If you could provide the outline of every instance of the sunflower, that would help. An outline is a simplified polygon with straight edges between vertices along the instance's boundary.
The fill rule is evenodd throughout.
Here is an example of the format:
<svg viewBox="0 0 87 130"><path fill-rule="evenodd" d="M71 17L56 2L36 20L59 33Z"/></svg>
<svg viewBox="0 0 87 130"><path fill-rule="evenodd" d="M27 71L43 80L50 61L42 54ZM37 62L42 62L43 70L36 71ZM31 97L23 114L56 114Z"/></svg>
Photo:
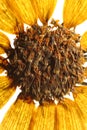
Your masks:
<svg viewBox="0 0 87 130"><path fill-rule="evenodd" d="M63 10L63 23L60 23L59 20L53 20L52 17L55 7L57 3L57 0L13 0L15 1L7 0L0 0L0 63L0 123L0 130L87 130L87 89L85 80L87 76L87 69L84 65L87 58L86 54L87 48L87 31L82 36L75 33L75 27L85 21L87 18L86 11L87 13L87 0L65 0ZM12 45L11 38L12 37L8 38L7 34L12 34L16 36L14 39ZM25 30L24 27L25 24L29 25ZM41 25L38 24L37 20L41 21Z"/></svg>

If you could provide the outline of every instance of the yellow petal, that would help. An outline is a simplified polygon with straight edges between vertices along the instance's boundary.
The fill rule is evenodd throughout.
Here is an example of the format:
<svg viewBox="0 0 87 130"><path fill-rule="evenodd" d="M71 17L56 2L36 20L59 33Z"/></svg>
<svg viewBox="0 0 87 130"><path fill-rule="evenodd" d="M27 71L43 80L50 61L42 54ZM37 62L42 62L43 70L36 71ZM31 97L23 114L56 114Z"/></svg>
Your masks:
<svg viewBox="0 0 87 130"><path fill-rule="evenodd" d="M38 130L57 130L56 127L56 121L55 117L57 116L55 112L55 105L49 105L47 106L41 106L38 108L37 109L37 113L34 113L36 114L32 116L31 121L29 126L29 130L33 129L31 130L37 130L38 127Z"/></svg>
<svg viewBox="0 0 87 130"><path fill-rule="evenodd" d="M10 33L15 33L19 31L18 27L19 29L19 22L16 17L15 17L13 13L8 6L6 2L6 0L0 0L0 29Z"/></svg>
<svg viewBox="0 0 87 130"><path fill-rule="evenodd" d="M87 110L87 92L86 88L84 89L78 90L78 88L76 88L77 93L77 96L75 96L76 94L74 94L75 99L75 102L71 101L67 99L64 99L66 100L60 102L58 105L53 105L51 104L47 105L38 107L40 108L35 109L34 104L28 104L20 100L17 101L10 109L6 115L0 127L1 130L7 129L14 130L22 130L20 129L27 130L86 130L87 128L87 113L85 113ZM84 95L80 97L81 96L78 94ZM82 97L86 96L85 97L85 98ZM84 103L83 101L84 99ZM83 103L83 107L82 105Z"/></svg>
<svg viewBox="0 0 87 130"><path fill-rule="evenodd" d="M23 130L21 129L26 130L55 130L54 127L54 125L56 125L54 121L56 120L54 120L55 114L55 105L51 106L44 107L44 106L37 108L35 108L35 105L31 103L32 104L28 104L20 100L18 100L10 109L6 115L2 123L0 128L3 130L3 128L6 129L6 128L12 130Z"/></svg>
<svg viewBox="0 0 87 130"><path fill-rule="evenodd" d="M87 51L87 32L85 32L81 38L80 44L81 42L81 48L85 51Z"/></svg>
<svg viewBox="0 0 87 130"><path fill-rule="evenodd" d="M4 89L8 87L12 82L13 81L6 76L0 76L0 91L2 87L2 89Z"/></svg>
<svg viewBox="0 0 87 130"><path fill-rule="evenodd" d="M65 0L63 13L63 17L64 25L69 28L74 27L79 24L83 22L83 21L87 19L87 0Z"/></svg>
<svg viewBox="0 0 87 130"><path fill-rule="evenodd" d="M10 48L10 42L7 36L0 32L0 54L4 53L6 51L2 50L5 48L6 49Z"/></svg>
<svg viewBox="0 0 87 130"><path fill-rule="evenodd" d="M86 125L85 127L86 120L84 120L84 117L82 111L75 102L71 101L67 99L66 98L64 103L63 101L59 106L58 108L57 106L57 114L59 118L59 123L58 121L59 125L58 123L59 129L60 130L86 130Z"/></svg>
<svg viewBox="0 0 87 130"><path fill-rule="evenodd" d="M36 115L33 115L32 120L31 127L28 128L32 129L31 128L34 130L37 130L37 126L38 126L38 130L43 130L41 129L46 130L46 129L49 130L84 130L82 129L86 130L86 126L85 125L86 121L84 120L84 116L82 115L82 111L75 102L73 102L67 99L64 100L64 101L60 103L56 106L57 105L51 105L39 107Z"/></svg>
<svg viewBox="0 0 87 130"><path fill-rule="evenodd" d="M13 91L13 89L9 89L7 88L11 83L12 81L8 78L4 76L1 77L0 75L0 108L6 103L11 95L11 94Z"/></svg>
<svg viewBox="0 0 87 130"><path fill-rule="evenodd" d="M18 130L24 128L24 130L37 130L38 127L38 130L69 130L67 129L74 130L86 130L86 124L85 126L86 120L85 122L83 114L82 112L76 103L69 100L65 100L65 102L62 102L58 105L57 106L55 105L41 106L35 110L33 104L27 104L21 101L17 101L17 103L13 105L9 111L6 115L4 121L2 123L2 128L7 128L11 130Z"/></svg>
<svg viewBox="0 0 87 130"><path fill-rule="evenodd" d="M18 100L10 109L6 115L2 123L0 128L2 128L0 130L32 130L34 129L29 129L29 123L30 125L32 115L34 115L34 108L35 110L34 104L30 103L32 104L28 104L22 101Z"/></svg>
<svg viewBox="0 0 87 130"><path fill-rule="evenodd" d="M38 15L38 16L43 23L46 23L52 15L55 8L56 4L58 0L31 0L32 2L33 7L35 10L35 11Z"/></svg>
<svg viewBox="0 0 87 130"><path fill-rule="evenodd" d="M85 119L84 124L86 129L85 130L87 129L87 86L80 86L82 87L77 87L75 93L74 92L75 101L78 106L81 110L82 112L83 117L84 115L84 121Z"/></svg>
<svg viewBox="0 0 87 130"><path fill-rule="evenodd" d="M30 25L35 23L36 21L36 15L33 8L31 4L31 1L29 0L15 0L13 1L11 0L6 1L8 2L9 6L16 15L20 15L19 16L24 23L29 24L30 24Z"/></svg>
<svg viewBox="0 0 87 130"><path fill-rule="evenodd" d="M5 52L0 46L0 54L6 53Z"/></svg>

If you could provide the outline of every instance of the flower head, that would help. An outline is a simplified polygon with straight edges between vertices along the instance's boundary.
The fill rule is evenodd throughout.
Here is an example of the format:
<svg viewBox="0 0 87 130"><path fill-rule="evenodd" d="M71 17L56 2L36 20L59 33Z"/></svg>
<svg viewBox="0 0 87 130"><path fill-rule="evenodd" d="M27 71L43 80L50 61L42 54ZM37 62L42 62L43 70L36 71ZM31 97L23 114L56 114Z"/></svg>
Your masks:
<svg viewBox="0 0 87 130"><path fill-rule="evenodd" d="M72 28L75 28L79 24L86 20L87 1L80 0L74 1L65 0L64 4L63 15L63 22L61 25L58 20L52 20L51 17L57 3L57 0L27 0L18 0L20 1L14 0L15 1L7 0L0 0L0 30L1 28L0 35L0 92L0 105L3 109L0 110L0 115L3 111L5 113L5 117L1 124L1 129L11 129L13 130L18 129L31 130L35 129L42 130L48 129L57 130L68 130L66 129L75 130L87 130L87 93L86 82L83 81L87 76L87 69L84 65L86 58L87 45L86 41L87 35L86 31L82 37L80 34L76 34ZM6 36L6 32L16 35L12 45L9 38ZM38 25L37 20L39 19L42 23L42 25ZM24 30L24 24L30 25ZM34 104L38 102L39 103L37 107ZM3 55L5 53L6 57ZM17 91L14 93L15 89ZM9 97L11 99L8 101ZM9 110L9 105L11 107ZM76 85L79 84L79 86Z"/></svg>

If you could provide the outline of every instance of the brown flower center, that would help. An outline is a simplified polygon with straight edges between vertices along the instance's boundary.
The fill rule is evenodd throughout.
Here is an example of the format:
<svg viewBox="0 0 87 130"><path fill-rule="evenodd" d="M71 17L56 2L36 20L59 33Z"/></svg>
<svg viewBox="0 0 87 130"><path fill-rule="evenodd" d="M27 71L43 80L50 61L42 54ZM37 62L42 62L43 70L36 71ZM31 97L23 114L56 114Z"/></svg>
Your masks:
<svg viewBox="0 0 87 130"><path fill-rule="evenodd" d="M22 92L21 94L23 98L25 98L29 97L32 99L38 100L41 104L45 101L54 101L54 99L60 100L66 94L70 91L72 91L76 83L80 82L82 78L83 70L82 64L81 63L81 59L83 56L82 52L80 47L77 47L77 43L78 43L80 38L79 35L75 34L74 32L67 29L61 25L57 24L55 21L50 25L43 25L45 26L34 25L25 32L20 32L16 38L14 42L14 47L7 51L8 59L9 59L7 67L6 66L8 76L13 79L13 84L15 84L15 86L21 86Z"/></svg>

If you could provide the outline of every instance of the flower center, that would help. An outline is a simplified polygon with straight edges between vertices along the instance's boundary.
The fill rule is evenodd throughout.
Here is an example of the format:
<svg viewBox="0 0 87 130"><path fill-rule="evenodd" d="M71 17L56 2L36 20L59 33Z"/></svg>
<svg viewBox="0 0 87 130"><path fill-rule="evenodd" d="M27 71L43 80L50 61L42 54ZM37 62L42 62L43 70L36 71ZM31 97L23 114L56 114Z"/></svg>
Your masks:
<svg viewBox="0 0 87 130"><path fill-rule="evenodd" d="M30 97L33 101L34 99L42 103L45 101L54 101L56 98L58 101L63 98L64 95L71 91L73 91L75 84L81 81L83 72L83 66L82 68L81 58L83 58L83 55L80 47L76 46L79 41L80 37L72 31L71 31L60 25L54 21L51 25L43 25L45 26L34 25L25 32L20 32L16 38L14 42L14 47L7 51L8 59L9 59L7 67L6 66L8 76L13 79L13 84L16 86L21 86L22 91L21 96L26 99Z"/></svg>

